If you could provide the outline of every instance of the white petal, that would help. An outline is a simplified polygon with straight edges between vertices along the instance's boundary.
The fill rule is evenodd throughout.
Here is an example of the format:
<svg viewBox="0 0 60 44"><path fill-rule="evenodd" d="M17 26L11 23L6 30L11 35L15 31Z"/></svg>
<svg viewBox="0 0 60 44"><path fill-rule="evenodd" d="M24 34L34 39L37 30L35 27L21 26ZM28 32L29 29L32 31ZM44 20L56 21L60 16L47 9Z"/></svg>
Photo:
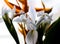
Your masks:
<svg viewBox="0 0 60 44"><path fill-rule="evenodd" d="M50 24L52 20L52 16L46 15L42 18L44 18L42 22L45 23L49 23Z"/></svg>
<svg viewBox="0 0 60 44"><path fill-rule="evenodd" d="M36 30L36 26L29 18L28 16L26 19L26 20L27 29L30 30L34 30L32 29Z"/></svg>
<svg viewBox="0 0 60 44"><path fill-rule="evenodd" d="M24 15L20 15L22 16L18 16L13 19L13 21L19 22L23 22L26 23L26 16Z"/></svg>
<svg viewBox="0 0 60 44"><path fill-rule="evenodd" d="M29 16L26 18L27 22L28 23L32 22L32 21Z"/></svg>
<svg viewBox="0 0 60 44"><path fill-rule="evenodd" d="M2 7L2 13L1 14L2 16L6 14L4 13L8 13L10 11L6 9L8 8L6 8Z"/></svg>
<svg viewBox="0 0 60 44"><path fill-rule="evenodd" d="M30 30L32 30L29 24L25 24L27 25L27 29Z"/></svg>
<svg viewBox="0 0 60 44"><path fill-rule="evenodd" d="M30 8L29 6L29 9L28 14L34 23L35 23L35 18L36 20L37 15L36 11L32 5Z"/></svg>
<svg viewBox="0 0 60 44"><path fill-rule="evenodd" d="M38 32L34 30L30 30L32 31L29 31L26 37L26 43L29 44L36 44L38 36Z"/></svg>
<svg viewBox="0 0 60 44"><path fill-rule="evenodd" d="M10 19L12 19L14 15L11 11L7 13L9 14L8 15Z"/></svg>
<svg viewBox="0 0 60 44"><path fill-rule="evenodd" d="M36 30L36 25L35 24L31 22L27 22L26 25L27 25L27 29L30 30Z"/></svg>
<svg viewBox="0 0 60 44"><path fill-rule="evenodd" d="M39 11L41 12L37 12L37 17L42 16L44 13L44 11Z"/></svg>
<svg viewBox="0 0 60 44"><path fill-rule="evenodd" d="M52 20L52 16L54 15L49 15L51 16L46 16L51 20Z"/></svg>
<svg viewBox="0 0 60 44"><path fill-rule="evenodd" d="M25 17L26 14L24 14L20 16L20 19L26 19L26 15Z"/></svg>
<svg viewBox="0 0 60 44"><path fill-rule="evenodd" d="M15 22L22 22L22 21L19 16L16 17L12 20Z"/></svg>
<svg viewBox="0 0 60 44"><path fill-rule="evenodd" d="M13 17L14 17L16 9L15 5L14 8L8 12L8 15L11 20Z"/></svg>
<svg viewBox="0 0 60 44"><path fill-rule="evenodd" d="M34 23L30 22L31 29L36 30L36 25Z"/></svg>
<svg viewBox="0 0 60 44"><path fill-rule="evenodd" d="M27 20L26 15L27 14L24 14L20 16L20 18L25 24Z"/></svg>

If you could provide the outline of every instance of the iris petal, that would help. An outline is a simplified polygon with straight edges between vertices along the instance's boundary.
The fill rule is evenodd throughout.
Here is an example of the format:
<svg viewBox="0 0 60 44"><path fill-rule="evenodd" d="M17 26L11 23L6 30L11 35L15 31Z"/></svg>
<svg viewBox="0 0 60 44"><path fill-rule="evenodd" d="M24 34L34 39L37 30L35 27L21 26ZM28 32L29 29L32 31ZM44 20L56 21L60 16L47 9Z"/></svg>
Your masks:
<svg viewBox="0 0 60 44"><path fill-rule="evenodd" d="M36 43L38 36L38 32L34 30L30 30L32 31L29 31L26 37L26 43L29 44L36 44Z"/></svg>

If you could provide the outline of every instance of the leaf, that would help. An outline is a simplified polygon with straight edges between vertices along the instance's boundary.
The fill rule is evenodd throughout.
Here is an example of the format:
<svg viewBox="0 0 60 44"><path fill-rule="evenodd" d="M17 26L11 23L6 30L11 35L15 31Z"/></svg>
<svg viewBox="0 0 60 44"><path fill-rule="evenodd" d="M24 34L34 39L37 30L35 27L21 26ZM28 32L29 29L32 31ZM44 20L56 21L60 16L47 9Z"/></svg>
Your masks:
<svg viewBox="0 0 60 44"><path fill-rule="evenodd" d="M4 16L2 16L5 23L8 29L8 30L16 42L18 44L20 44L19 41L17 34L17 33L14 27L11 19L10 20L7 14L6 12Z"/></svg>
<svg viewBox="0 0 60 44"><path fill-rule="evenodd" d="M45 34L46 37L44 41L44 44L60 44L60 16L48 29Z"/></svg>
<svg viewBox="0 0 60 44"><path fill-rule="evenodd" d="M40 21L39 22L37 25L38 36L38 40L36 44L43 44L43 43L42 39L45 32L47 28L47 26L48 28L50 24L46 23L40 23L43 19Z"/></svg>
<svg viewBox="0 0 60 44"><path fill-rule="evenodd" d="M40 24L37 29L38 33L38 39L36 44L43 44L42 38L44 34L45 29L46 25L45 27L46 24L42 25L44 24Z"/></svg>

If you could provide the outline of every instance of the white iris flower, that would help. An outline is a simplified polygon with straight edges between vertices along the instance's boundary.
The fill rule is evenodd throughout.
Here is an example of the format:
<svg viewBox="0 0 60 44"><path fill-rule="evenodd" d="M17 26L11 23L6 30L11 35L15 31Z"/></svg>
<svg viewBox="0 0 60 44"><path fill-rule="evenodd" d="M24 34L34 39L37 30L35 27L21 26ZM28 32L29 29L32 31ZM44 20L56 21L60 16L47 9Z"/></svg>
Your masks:
<svg viewBox="0 0 60 44"><path fill-rule="evenodd" d="M20 22L24 22L26 25L28 30L30 30L27 34L26 39L26 43L29 44L36 44L36 43L38 36L38 32L36 31L37 27L36 24L38 23L35 22L37 17L40 17L38 22L40 23L43 22L43 23L46 22L50 23L52 19L52 16L48 16L50 15L46 13L43 12L45 11L41 11L37 13L33 6L30 6L29 9L30 10L26 13L21 12L22 14L21 15L14 18L13 21L15 21L19 23ZM31 19L30 20L30 18L31 18Z"/></svg>

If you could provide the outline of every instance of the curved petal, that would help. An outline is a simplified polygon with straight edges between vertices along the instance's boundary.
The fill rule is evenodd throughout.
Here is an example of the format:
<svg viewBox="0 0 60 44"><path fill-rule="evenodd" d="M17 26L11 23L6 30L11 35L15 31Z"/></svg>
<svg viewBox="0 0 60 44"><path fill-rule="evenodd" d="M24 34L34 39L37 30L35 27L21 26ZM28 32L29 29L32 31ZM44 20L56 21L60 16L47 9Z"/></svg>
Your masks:
<svg viewBox="0 0 60 44"><path fill-rule="evenodd" d="M9 12L10 11L6 8L4 7L3 6L1 10L2 10L1 16L6 15L4 14Z"/></svg>
<svg viewBox="0 0 60 44"><path fill-rule="evenodd" d="M50 15L46 13L45 14L42 18L45 18L41 21L44 23L49 23L50 24L52 20L52 15L48 16Z"/></svg>
<svg viewBox="0 0 60 44"><path fill-rule="evenodd" d="M36 25L30 21L28 22L26 22L27 28L29 30L36 30Z"/></svg>
<svg viewBox="0 0 60 44"><path fill-rule="evenodd" d="M32 30L29 24L25 24L27 25L27 29L30 30Z"/></svg>
<svg viewBox="0 0 60 44"><path fill-rule="evenodd" d="M36 44L36 43L38 36L38 32L34 30L30 30L32 31L29 31L26 37L26 43L29 44Z"/></svg>
<svg viewBox="0 0 60 44"><path fill-rule="evenodd" d="M34 23L35 23L35 20L37 16L36 11L32 5L30 8L29 6L29 9L28 14Z"/></svg>
<svg viewBox="0 0 60 44"><path fill-rule="evenodd" d="M12 20L15 22L22 22L22 18L21 20L19 16L16 17Z"/></svg>
<svg viewBox="0 0 60 44"><path fill-rule="evenodd" d="M31 28L34 30L36 30L36 25L34 23L30 22Z"/></svg>
<svg viewBox="0 0 60 44"><path fill-rule="evenodd" d="M26 19L26 14L22 14L20 17L20 19Z"/></svg>
<svg viewBox="0 0 60 44"><path fill-rule="evenodd" d="M37 12L37 17L42 16L44 13L44 11L39 11L41 12Z"/></svg>
<svg viewBox="0 0 60 44"><path fill-rule="evenodd" d="M51 20L52 20L52 17L53 15L48 16L50 15L46 16Z"/></svg>
<svg viewBox="0 0 60 44"><path fill-rule="evenodd" d="M8 14L9 18L12 19L14 17L16 9L15 5L14 8L9 11Z"/></svg>
<svg viewBox="0 0 60 44"><path fill-rule="evenodd" d="M23 22L26 23L26 16L24 15L20 15L22 16L18 16L13 19L13 21L19 22Z"/></svg>

